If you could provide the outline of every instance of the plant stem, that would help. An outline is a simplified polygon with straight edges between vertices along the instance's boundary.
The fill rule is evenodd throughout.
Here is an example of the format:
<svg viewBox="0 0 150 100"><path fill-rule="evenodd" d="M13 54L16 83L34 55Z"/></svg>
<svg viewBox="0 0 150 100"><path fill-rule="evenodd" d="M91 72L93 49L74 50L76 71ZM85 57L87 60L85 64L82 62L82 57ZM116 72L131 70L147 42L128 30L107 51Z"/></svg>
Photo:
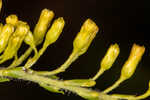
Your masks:
<svg viewBox="0 0 150 100"><path fill-rule="evenodd" d="M109 87L105 90L104 89L103 93L108 93L120 85L120 83L124 81L124 79L123 78L119 78L113 85Z"/></svg>
<svg viewBox="0 0 150 100"><path fill-rule="evenodd" d="M52 71L37 71L38 74L43 75L53 75L57 74L61 72L63 72L69 67L71 63L75 61L78 57L78 53L75 51L73 51L69 57L65 62L64 64L63 64L58 68Z"/></svg>
<svg viewBox="0 0 150 100"><path fill-rule="evenodd" d="M76 93L82 97L86 99L92 100L90 99L97 100L119 100L114 98L113 97L103 93L98 93L100 92L95 91L85 88L74 86L72 86L64 84L64 82L63 81L51 79L46 77L40 76L29 71L30 72L26 72L22 70L22 67L16 67L18 68L8 69L4 69L0 70L0 76L3 77L9 77L13 78L26 80L31 81L36 83L40 83L38 84L42 83L47 84L63 89L71 91L74 93Z"/></svg>
<svg viewBox="0 0 150 100"><path fill-rule="evenodd" d="M100 71L98 71L96 75L92 78L90 79L94 80L98 79L104 72L106 70L100 69Z"/></svg>
<svg viewBox="0 0 150 100"><path fill-rule="evenodd" d="M13 68L19 65L31 54L32 50L31 46L30 48L28 48L24 54L18 59L13 62L8 68Z"/></svg>

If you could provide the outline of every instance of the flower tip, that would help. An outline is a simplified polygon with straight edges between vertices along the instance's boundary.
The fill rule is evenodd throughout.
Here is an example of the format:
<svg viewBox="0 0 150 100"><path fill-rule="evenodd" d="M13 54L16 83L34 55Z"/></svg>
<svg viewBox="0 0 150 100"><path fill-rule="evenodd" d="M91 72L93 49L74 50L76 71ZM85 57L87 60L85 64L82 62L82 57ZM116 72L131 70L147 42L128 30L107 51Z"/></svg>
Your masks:
<svg viewBox="0 0 150 100"><path fill-rule="evenodd" d="M136 45L138 44L133 44L131 51L131 52L128 59L123 66L122 70L121 74L122 72L121 76L122 74L121 78L122 77L125 79L127 79L131 77L134 73L138 64L140 61L145 51L145 47L144 46Z"/></svg>
<svg viewBox="0 0 150 100"><path fill-rule="evenodd" d="M43 17L52 16L53 17L54 16L54 12L53 11L46 8L42 10L41 14Z"/></svg>
<svg viewBox="0 0 150 100"><path fill-rule="evenodd" d="M11 24L15 26L18 22L18 17L16 15L12 14L13 15L9 15L6 19L6 23Z"/></svg>
<svg viewBox="0 0 150 100"><path fill-rule="evenodd" d="M79 33L77 35L73 43L74 47L74 51L78 51L79 56L80 55L86 52L91 43L95 37L99 29L95 22L90 19L87 19L83 24L81 28Z"/></svg>
<svg viewBox="0 0 150 100"><path fill-rule="evenodd" d="M56 21L58 22L57 25L60 25L61 28L63 24L64 27L65 22L63 17L59 17Z"/></svg>
<svg viewBox="0 0 150 100"><path fill-rule="evenodd" d="M99 29L95 22L93 21L89 18L88 18L83 25L83 26L85 29L90 31L91 30L96 31L94 33L96 34L99 30Z"/></svg>
<svg viewBox="0 0 150 100"><path fill-rule="evenodd" d="M104 57L101 62L101 68L103 68L103 70L107 70L110 69L113 64L117 58L120 52L120 50L118 44L112 44L107 51L105 56Z"/></svg>
<svg viewBox="0 0 150 100"><path fill-rule="evenodd" d="M145 51L145 47L143 46L138 45L134 43L131 51L132 51L131 55L132 54L139 56L143 55L143 54ZM134 52L134 53L133 54L133 52Z"/></svg>

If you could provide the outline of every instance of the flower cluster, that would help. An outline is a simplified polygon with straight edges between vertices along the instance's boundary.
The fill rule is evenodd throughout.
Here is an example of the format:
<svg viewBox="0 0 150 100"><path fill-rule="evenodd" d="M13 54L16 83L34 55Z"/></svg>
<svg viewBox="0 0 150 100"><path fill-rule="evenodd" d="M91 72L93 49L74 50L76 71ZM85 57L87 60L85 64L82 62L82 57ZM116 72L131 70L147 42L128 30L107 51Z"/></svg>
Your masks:
<svg viewBox="0 0 150 100"><path fill-rule="evenodd" d="M5 24L0 23L0 64L1 64L11 59L14 59L12 63L7 67L0 69L0 82L4 82L11 81L12 78L26 80L34 82L38 84L45 89L51 92L64 94L63 90L67 90L77 94L85 99L92 100L119 100L123 99L130 100L138 100L146 98L150 95L150 82L149 84L149 88L144 94L137 96L133 95L119 94L107 94L114 89L118 87L121 83L130 78L134 73L138 64L140 61L145 51L145 47L137 45L138 44L133 44L129 57L126 61L122 68L120 78L111 86L104 90L100 92L93 90L89 89L89 87L93 87L96 83L96 79L100 77L104 72L110 69L117 58L120 52L118 44L112 44L108 49L105 55L100 63L100 68L96 74L96 75L91 78L87 79L81 79L63 80L59 80L58 74L65 71L78 57L87 52L87 50L95 37L99 30L98 26L91 19L87 19L83 24L80 30L75 38L73 42L73 49L70 55L66 61L62 65L56 69L51 71L36 71L31 68L45 51L47 47L54 43L58 39L62 32L65 24L64 18L60 17L54 20L52 24L51 23L54 17L54 12L48 9L44 9L41 13L40 17L32 33L31 29L27 22L20 20L16 15L12 14L6 17ZM18 57L17 53L23 42L30 46L22 55ZM29 57L32 51L34 51L34 56L29 58L24 66L20 66L25 59ZM38 51L37 46L42 43L42 46ZM0 10L2 5L2 0L0 0Z"/></svg>

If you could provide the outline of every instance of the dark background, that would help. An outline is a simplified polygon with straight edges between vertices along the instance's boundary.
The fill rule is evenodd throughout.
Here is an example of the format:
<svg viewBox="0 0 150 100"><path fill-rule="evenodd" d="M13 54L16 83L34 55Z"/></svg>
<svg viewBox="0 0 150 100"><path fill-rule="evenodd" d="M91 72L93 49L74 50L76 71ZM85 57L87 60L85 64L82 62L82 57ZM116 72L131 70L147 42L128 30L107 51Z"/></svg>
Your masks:
<svg viewBox="0 0 150 100"><path fill-rule="evenodd" d="M149 38L150 30L149 31L150 23L150 4L149 0L3 0L3 6L1 14L0 21L4 22L5 18L10 14L17 14L20 19L28 22L31 27L32 31L39 17L41 10L45 8L52 9L55 13L55 18L64 17L66 24L63 32L61 36L56 43L50 46L44 54L39 60L33 68L36 69L47 70L51 70L56 68L62 64L68 57L72 50L72 43L83 22L88 18L90 18L95 21L102 31L97 34L97 36L90 47L87 53L82 56L75 62L71 66L65 73L58 74L62 79L82 78L88 78L94 76L99 68L99 63L106 51L110 44L114 43L118 43L121 51L119 56L112 69L108 71L101 77L97 81L96 90L101 91L111 85L119 78L121 67L124 63L128 56L133 43L136 43L140 45L144 45L146 47L146 51L133 77L127 81L126 81L111 93L121 93L138 95L144 93L148 86L148 82L150 78L150 45L149 47L150 42ZM0 83L0 100L44 100L48 99L63 100L84 100L77 95L69 92L66 93L66 95L57 94L49 92L40 87L36 84L19 80L14 80L7 83ZM20 53L22 53L26 47L25 45L21 50Z"/></svg>

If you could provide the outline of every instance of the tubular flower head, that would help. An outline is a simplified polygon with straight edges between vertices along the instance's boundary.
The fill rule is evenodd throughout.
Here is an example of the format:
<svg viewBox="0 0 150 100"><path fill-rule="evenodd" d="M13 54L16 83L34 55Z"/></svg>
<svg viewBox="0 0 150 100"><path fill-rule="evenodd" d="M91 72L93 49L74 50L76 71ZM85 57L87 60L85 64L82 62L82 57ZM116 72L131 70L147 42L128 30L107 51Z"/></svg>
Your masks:
<svg viewBox="0 0 150 100"><path fill-rule="evenodd" d="M22 37L24 40L24 38L28 32L29 30L29 26L27 24L23 23L19 23L17 26L16 30L13 35L14 36Z"/></svg>
<svg viewBox="0 0 150 100"><path fill-rule="evenodd" d="M6 18L6 22L7 24L11 24L15 26L16 26L16 25L18 22L18 17L15 15L13 14L11 15Z"/></svg>
<svg viewBox="0 0 150 100"><path fill-rule="evenodd" d="M80 54L78 55L81 55L86 52L89 46L96 35L96 33L97 33L99 29L97 25L90 19L87 19L82 26L80 31L77 35L73 43L74 50L78 50L76 51Z"/></svg>
<svg viewBox="0 0 150 100"><path fill-rule="evenodd" d="M33 35L31 31L29 31L25 37L24 42L29 45L33 48L35 48L35 43Z"/></svg>
<svg viewBox="0 0 150 100"><path fill-rule="evenodd" d="M2 56L3 58L2 62L3 60L3 62L10 59L14 57L17 52L17 48L16 48L19 42L20 38L18 37L14 37L16 38L11 39L11 42L9 42L7 47L4 52Z"/></svg>
<svg viewBox="0 0 150 100"><path fill-rule="evenodd" d="M144 46L141 46L134 44L132 47L129 58L128 59L123 66L121 73L121 77L124 77L122 78L127 79L131 77L135 71L136 68L143 55L145 51L145 50Z"/></svg>
<svg viewBox="0 0 150 100"><path fill-rule="evenodd" d="M21 25L18 25L15 31L10 38L9 43L8 41L8 45L4 52L2 56L3 57L3 61L5 61L12 58L16 53L17 55L17 52L21 45L23 40L24 40L25 37L29 30L29 26L24 24L19 24Z"/></svg>
<svg viewBox="0 0 150 100"><path fill-rule="evenodd" d="M53 43L57 40L61 33L64 27L65 23L64 19L61 17L57 19L56 19L47 33L45 41L44 45L45 43L47 46Z"/></svg>
<svg viewBox="0 0 150 100"><path fill-rule="evenodd" d="M1 30L0 37L0 53L3 52L3 51L6 47L8 43L8 41L11 35L14 31L14 29L13 25L9 24L6 24L6 26L5 24Z"/></svg>
<svg viewBox="0 0 150 100"><path fill-rule="evenodd" d="M111 45L108 50L106 54L102 60L101 63L101 67L103 70L107 70L111 68L112 65L115 61L119 54L120 50L118 45L116 44L112 45Z"/></svg>
<svg viewBox="0 0 150 100"><path fill-rule="evenodd" d="M47 10L49 9L46 9L42 10L39 20L35 27L34 32L35 41L37 45L41 43L42 42L48 27L50 23L54 16L54 15L53 11Z"/></svg>

